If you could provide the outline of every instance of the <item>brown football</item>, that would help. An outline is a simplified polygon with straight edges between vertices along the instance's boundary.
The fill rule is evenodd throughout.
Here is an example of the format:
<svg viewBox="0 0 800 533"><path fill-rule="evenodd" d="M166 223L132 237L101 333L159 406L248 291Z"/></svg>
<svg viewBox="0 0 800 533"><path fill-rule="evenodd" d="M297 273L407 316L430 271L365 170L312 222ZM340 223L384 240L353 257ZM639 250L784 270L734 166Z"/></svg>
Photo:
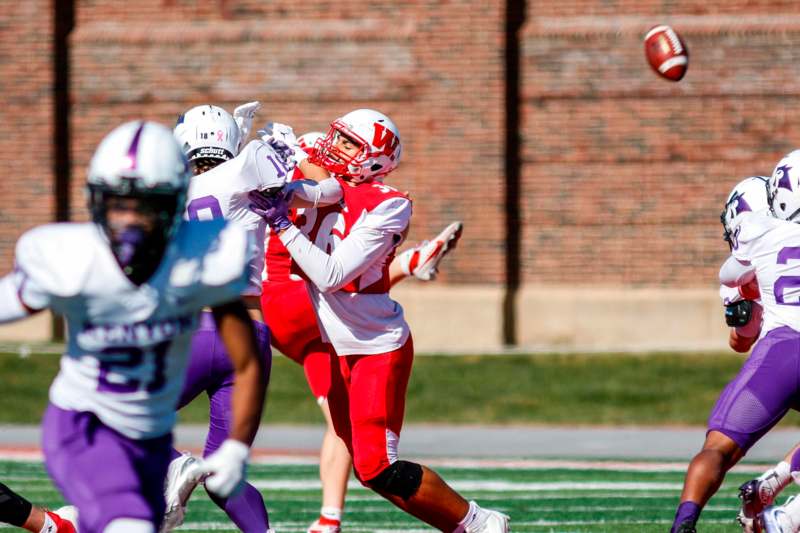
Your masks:
<svg viewBox="0 0 800 533"><path fill-rule="evenodd" d="M650 65L656 73L668 80L677 82L683 78L688 68L688 50L683 39L668 25L659 25L650 29L647 33L644 40L646 57Z"/></svg>

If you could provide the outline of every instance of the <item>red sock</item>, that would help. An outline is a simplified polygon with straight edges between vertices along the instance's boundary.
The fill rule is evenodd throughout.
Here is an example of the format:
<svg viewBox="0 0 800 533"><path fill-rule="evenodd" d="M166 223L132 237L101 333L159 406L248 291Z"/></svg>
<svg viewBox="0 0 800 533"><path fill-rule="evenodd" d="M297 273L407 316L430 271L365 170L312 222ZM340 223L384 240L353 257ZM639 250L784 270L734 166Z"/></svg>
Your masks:
<svg viewBox="0 0 800 533"><path fill-rule="evenodd" d="M57 527L56 533L76 533L76 529L73 523L67 520L62 518L58 515L51 511L47 511L46 513L53 521Z"/></svg>
<svg viewBox="0 0 800 533"><path fill-rule="evenodd" d="M319 520L318 518L318 523L321 525L338 526L342 523L338 520L327 518L323 516L320 516Z"/></svg>

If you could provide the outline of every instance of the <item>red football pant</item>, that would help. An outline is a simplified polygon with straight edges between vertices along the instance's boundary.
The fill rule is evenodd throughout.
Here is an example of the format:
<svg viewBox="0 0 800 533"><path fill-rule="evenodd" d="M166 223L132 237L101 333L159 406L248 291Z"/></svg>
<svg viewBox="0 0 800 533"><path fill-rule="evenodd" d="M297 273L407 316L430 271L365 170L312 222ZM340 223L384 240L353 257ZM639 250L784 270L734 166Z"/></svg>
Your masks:
<svg viewBox="0 0 800 533"><path fill-rule="evenodd" d="M336 432L345 442L351 454L356 475L362 482L372 480L397 459L397 443L404 419L405 398L413 361L413 343L411 337L399 350L373 355L356 355L338 356L338 361L331 359L331 386L328 397L329 407Z"/></svg>
<svg viewBox="0 0 800 533"><path fill-rule="evenodd" d="M267 281L262 284L261 305L265 320L271 331L271 344L280 352L303 366L306 379L313 394L320 401L327 397L330 386L331 364L330 353L333 347L322 341L315 313L306 288L305 281L290 280L281 282Z"/></svg>

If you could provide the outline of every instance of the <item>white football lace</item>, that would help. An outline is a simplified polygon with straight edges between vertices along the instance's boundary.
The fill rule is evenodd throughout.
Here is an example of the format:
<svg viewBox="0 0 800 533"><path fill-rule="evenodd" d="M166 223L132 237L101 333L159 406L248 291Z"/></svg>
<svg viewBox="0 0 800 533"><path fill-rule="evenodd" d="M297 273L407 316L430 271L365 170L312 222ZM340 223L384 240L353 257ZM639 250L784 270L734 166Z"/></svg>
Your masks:
<svg viewBox="0 0 800 533"><path fill-rule="evenodd" d="M684 51L677 35L672 28L667 28L665 33L671 44L676 54L680 54Z"/></svg>

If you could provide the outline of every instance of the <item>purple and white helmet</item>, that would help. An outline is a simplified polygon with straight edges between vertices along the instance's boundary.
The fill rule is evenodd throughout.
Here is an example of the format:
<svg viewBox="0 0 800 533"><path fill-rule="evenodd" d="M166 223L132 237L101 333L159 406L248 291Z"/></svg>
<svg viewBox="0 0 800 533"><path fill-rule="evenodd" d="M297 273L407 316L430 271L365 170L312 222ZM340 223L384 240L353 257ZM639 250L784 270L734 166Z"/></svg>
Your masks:
<svg viewBox="0 0 800 533"><path fill-rule="evenodd" d="M723 239L730 244L732 237L740 222L743 213L763 211L769 208L767 185L769 178L762 176L752 176L743 180L736 185L728 196L720 218L724 228Z"/></svg>
<svg viewBox="0 0 800 533"><path fill-rule="evenodd" d="M800 222L800 150L795 150L782 158L776 166L768 183L768 197L770 208L774 216L783 220Z"/></svg>
<svg viewBox="0 0 800 533"><path fill-rule="evenodd" d="M117 127L104 138L96 150L90 163L87 181L88 206L93 220L107 236L113 252L126 274L133 278L139 272L150 272L153 266L158 264L165 246L180 221L184 209L190 174L187 160L170 129L154 122L144 121L132 121ZM154 227L146 233L142 230L132 227L127 229L111 228L108 217L108 205L119 197L136 199L138 211L152 213Z"/></svg>

